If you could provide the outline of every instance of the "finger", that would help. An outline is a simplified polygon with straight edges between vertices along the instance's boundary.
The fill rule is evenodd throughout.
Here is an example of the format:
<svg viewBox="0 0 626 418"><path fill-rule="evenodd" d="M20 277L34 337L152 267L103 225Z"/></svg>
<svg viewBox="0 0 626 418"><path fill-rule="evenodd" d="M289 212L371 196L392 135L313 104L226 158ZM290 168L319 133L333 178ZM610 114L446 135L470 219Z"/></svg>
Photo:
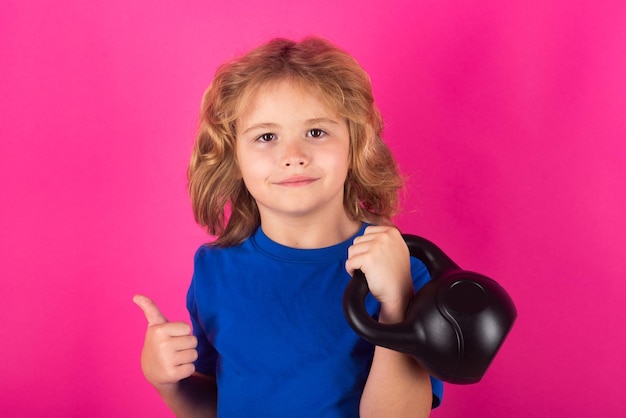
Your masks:
<svg viewBox="0 0 626 418"><path fill-rule="evenodd" d="M186 363L178 366L174 369L175 371L176 380L181 380L190 376L195 372L195 367L194 363Z"/></svg>
<svg viewBox="0 0 626 418"><path fill-rule="evenodd" d="M163 342L172 346L174 350L189 348L193 347L198 342L189 339L196 339L192 334L191 328L187 323L181 322L168 322L163 324L157 324L149 325L147 335L154 337L158 341Z"/></svg>
<svg viewBox="0 0 626 418"><path fill-rule="evenodd" d="M197 350L193 349L186 349L188 350L184 350L177 352L176 357L176 361L180 367L181 364L182 365L186 364L193 363L198 359L198 354Z"/></svg>
<svg viewBox="0 0 626 418"><path fill-rule="evenodd" d="M364 234L357 237L352 241L354 245L358 244L362 244L374 242L382 240L384 241L388 240L393 233L392 231L396 230L395 228L379 226L368 226L365 231Z"/></svg>
<svg viewBox="0 0 626 418"><path fill-rule="evenodd" d="M346 260L345 264L345 268L347 271L351 276L354 274L355 270L361 269L361 268L363 264L363 259L361 256L357 255L352 255Z"/></svg>
<svg viewBox="0 0 626 418"><path fill-rule="evenodd" d="M145 316L149 326L154 325L167 323L168 321L164 315L160 311L155 303L149 298L143 295L135 295L133 298L133 302L142 310Z"/></svg>
<svg viewBox="0 0 626 418"><path fill-rule="evenodd" d="M159 380L163 383L168 383L177 382L190 376L195 372L195 366L193 362L189 362L184 364L174 365L167 368Z"/></svg>
<svg viewBox="0 0 626 418"><path fill-rule="evenodd" d="M171 338L171 343L174 350L183 350L197 347L197 337L191 334L191 327L187 324L183 322L178 323L169 323L165 325L166 329L163 330L159 327L156 331L162 331L164 335L166 335Z"/></svg>
<svg viewBox="0 0 626 418"><path fill-rule="evenodd" d="M357 258L368 254L375 250L379 247L384 247L384 242L374 236L370 235L360 237L354 240L353 244L348 248L348 259Z"/></svg>

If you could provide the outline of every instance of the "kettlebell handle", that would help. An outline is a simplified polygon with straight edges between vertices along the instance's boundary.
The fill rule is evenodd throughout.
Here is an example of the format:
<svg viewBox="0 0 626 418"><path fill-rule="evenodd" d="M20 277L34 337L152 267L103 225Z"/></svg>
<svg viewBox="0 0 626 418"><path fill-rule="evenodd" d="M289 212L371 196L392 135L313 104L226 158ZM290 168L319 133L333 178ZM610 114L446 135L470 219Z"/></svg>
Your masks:
<svg viewBox="0 0 626 418"><path fill-rule="evenodd" d="M462 269L437 246L430 241L420 236L409 234L402 234L403 237L411 255L412 256L421 260L427 267L431 276L432 280L436 280L437 278L442 276L444 272L460 271Z"/></svg>

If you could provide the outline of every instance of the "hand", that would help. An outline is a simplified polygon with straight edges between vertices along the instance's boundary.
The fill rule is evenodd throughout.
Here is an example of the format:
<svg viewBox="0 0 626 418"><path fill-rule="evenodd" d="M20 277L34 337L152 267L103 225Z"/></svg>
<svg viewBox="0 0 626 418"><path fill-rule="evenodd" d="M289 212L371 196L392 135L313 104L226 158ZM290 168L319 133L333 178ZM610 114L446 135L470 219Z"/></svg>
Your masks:
<svg viewBox="0 0 626 418"><path fill-rule="evenodd" d="M414 293L410 267L410 256L408 248L398 229L394 227L382 226L368 226L362 236L357 237L348 251L348 258L346 262L346 270L352 275L357 268L365 274L371 294L382 304L396 308L403 313L407 303Z"/></svg>
<svg viewBox="0 0 626 418"><path fill-rule="evenodd" d="M177 382L192 375L196 371L193 363L197 358L197 338L191 334L191 327L183 322L169 322L151 299L142 295L135 295L132 301L142 309L147 320L148 325L141 357L141 365L144 375L149 382L158 389Z"/></svg>

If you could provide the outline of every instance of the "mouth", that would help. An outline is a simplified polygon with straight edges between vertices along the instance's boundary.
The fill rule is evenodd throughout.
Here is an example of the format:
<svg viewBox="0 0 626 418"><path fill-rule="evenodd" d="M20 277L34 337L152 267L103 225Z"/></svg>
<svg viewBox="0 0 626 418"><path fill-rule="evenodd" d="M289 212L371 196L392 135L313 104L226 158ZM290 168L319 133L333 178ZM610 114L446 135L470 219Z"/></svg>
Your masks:
<svg viewBox="0 0 626 418"><path fill-rule="evenodd" d="M306 186L318 180L317 178L304 176L295 176L276 182L275 184L280 186L289 187L301 187Z"/></svg>

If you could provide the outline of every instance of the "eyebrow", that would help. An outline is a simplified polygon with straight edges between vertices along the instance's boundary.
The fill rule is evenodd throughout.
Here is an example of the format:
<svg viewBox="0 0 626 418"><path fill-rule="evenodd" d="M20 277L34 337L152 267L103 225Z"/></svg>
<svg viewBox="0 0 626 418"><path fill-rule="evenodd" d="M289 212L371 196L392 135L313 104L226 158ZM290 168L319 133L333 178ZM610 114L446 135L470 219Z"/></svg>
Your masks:
<svg viewBox="0 0 626 418"><path fill-rule="evenodd" d="M305 123L309 124L312 123L325 123L330 124L339 125L339 121L338 123L335 119L327 118L321 117L323 118L314 118L306 120Z"/></svg>
<svg viewBox="0 0 626 418"><path fill-rule="evenodd" d="M267 123L262 123L254 124L246 128L241 134L246 134L251 131L256 130L272 130L280 126L278 124L269 122ZM308 125L311 124L323 123L333 125L339 125L339 122L333 119L329 118L322 117L320 118L313 118L305 120L304 123Z"/></svg>
<svg viewBox="0 0 626 418"><path fill-rule="evenodd" d="M260 124L255 124L250 126L243 131L243 134L246 134L251 131L256 130L272 130L280 125L272 123L258 123Z"/></svg>

